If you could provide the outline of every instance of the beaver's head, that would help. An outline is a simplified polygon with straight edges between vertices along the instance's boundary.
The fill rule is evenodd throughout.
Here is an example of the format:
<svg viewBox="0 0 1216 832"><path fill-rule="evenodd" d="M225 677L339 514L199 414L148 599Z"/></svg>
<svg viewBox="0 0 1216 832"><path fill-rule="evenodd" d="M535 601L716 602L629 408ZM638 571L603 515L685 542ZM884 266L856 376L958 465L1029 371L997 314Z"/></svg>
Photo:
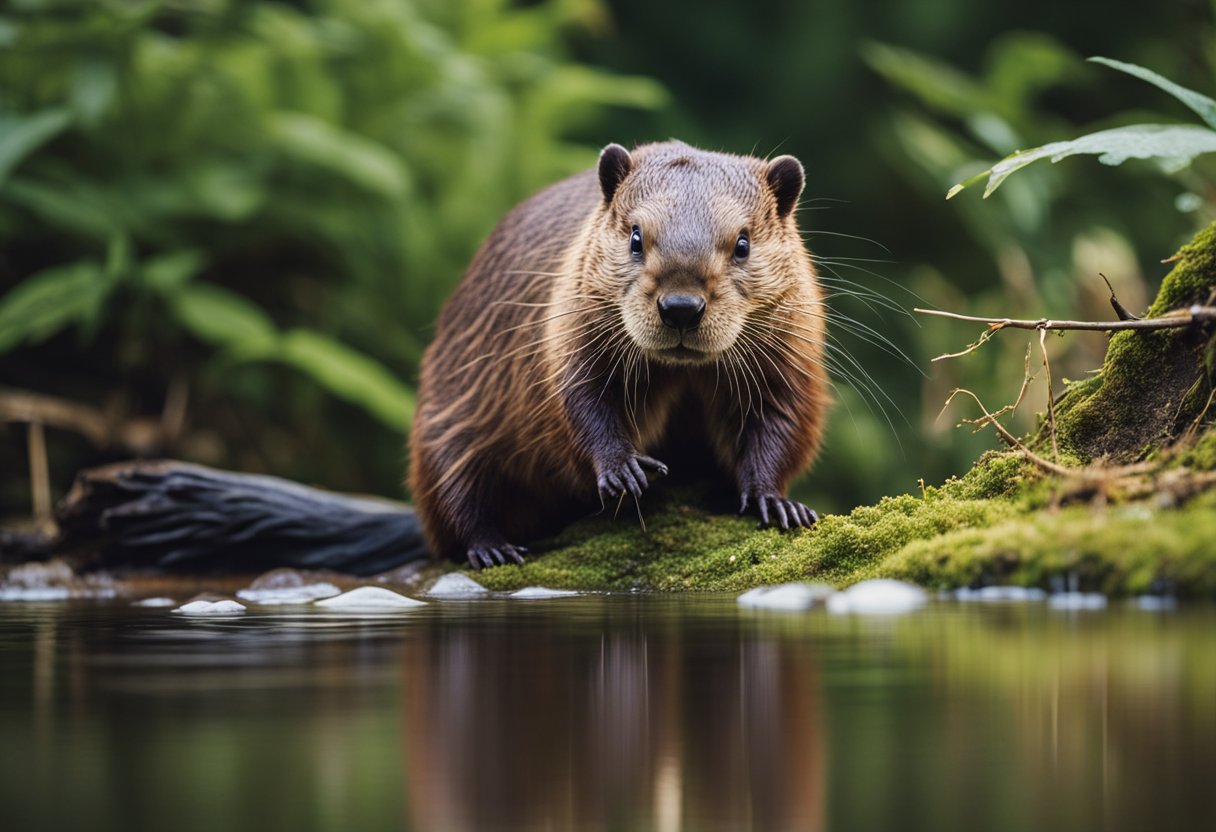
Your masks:
<svg viewBox="0 0 1216 832"><path fill-rule="evenodd" d="M804 185L803 166L792 156L780 156L770 161L697 150L679 142L639 147L632 154L616 143L602 150L597 171L605 200L597 218L593 262L597 287L606 289L619 309L626 333L647 358L664 363L698 363L715 361L742 340L761 338L764 311L795 293L811 272L792 212Z"/></svg>

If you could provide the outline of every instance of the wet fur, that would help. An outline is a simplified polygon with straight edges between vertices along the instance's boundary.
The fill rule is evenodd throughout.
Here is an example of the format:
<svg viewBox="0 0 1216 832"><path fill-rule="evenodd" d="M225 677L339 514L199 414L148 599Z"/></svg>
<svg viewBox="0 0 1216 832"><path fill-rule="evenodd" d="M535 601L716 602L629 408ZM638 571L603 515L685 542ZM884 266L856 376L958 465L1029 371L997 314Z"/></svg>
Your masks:
<svg viewBox="0 0 1216 832"><path fill-rule="evenodd" d="M511 210L484 244L439 319L436 337L425 355L411 444L410 487L428 540L436 553L481 564L518 556L519 544L599 507L607 494L637 495L660 470L651 455L684 450L671 465L712 457L719 479L775 524L809 525L814 514L783 497L791 479L810 465L819 447L827 398L824 353L824 310L813 267L799 235L792 208L802 184L801 167L788 156L770 163L758 159L704 152L674 141L601 158L601 166L558 183ZM700 292L708 300L705 318L683 341L702 352L699 364L664 351L681 337L661 324L655 306L658 295L676 290ZM644 258L631 258L628 238L634 224L642 227L648 242ZM740 229L750 233L752 255L741 264L731 254Z"/></svg>

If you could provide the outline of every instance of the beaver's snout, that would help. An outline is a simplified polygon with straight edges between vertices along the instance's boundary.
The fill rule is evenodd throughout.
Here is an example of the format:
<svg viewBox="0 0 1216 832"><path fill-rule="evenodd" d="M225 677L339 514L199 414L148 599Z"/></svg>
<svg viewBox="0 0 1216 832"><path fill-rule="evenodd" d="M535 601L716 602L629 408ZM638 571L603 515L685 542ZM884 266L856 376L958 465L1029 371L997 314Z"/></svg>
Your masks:
<svg viewBox="0 0 1216 832"><path fill-rule="evenodd" d="M686 294L669 294L659 298L657 303L659 315L665 326L682 331L694 329L701 321L705 311L706 303L704 299L698 295Z"/></svg>

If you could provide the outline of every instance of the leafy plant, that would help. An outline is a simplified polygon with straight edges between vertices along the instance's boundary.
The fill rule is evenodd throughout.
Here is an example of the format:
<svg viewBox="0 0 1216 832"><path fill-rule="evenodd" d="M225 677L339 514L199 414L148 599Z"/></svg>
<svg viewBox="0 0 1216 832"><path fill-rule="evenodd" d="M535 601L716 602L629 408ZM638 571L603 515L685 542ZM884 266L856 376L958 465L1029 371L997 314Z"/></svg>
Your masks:
<svg viewBox="0 0 1216 832"><path fill-rule="evenodd" d="M1196 156L1216 151L1216 100L1177 84L1146 68L1102 57L1094 57L1089 60L1137 77L1166 91L1200 116L1206 126L1153 124L1142 124L1119 127L1088 134L1072 140L1055 142L1009 155L991 168L951 188L947 195L947 199L987 177L984 197L991 195L1009 175L1040 159L1049 158L1054 163L1072 155L1098 155L1100 163L1117 166L1130 159L1157 159L1166 170L1177 171L1189 165Z"/></svg>

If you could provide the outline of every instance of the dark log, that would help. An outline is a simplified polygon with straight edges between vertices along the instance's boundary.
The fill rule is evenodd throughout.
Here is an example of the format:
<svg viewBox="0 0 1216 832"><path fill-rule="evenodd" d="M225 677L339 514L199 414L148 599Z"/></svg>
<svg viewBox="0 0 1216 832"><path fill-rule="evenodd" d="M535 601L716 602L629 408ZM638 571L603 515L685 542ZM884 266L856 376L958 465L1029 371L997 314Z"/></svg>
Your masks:
<svg viewBox="0 0 1216 832"><path fill-rule="evenodd" d="M357 575L376 574L429 555L417 517L408 505L376 498L341 495L268 476L232 473L176 461L120 463L80 473L71 491L56 508L55 517L59 530L53 548L58 551L88 551L96 554L92 562L103 567L132 566L195 572L249 572L281 567L334 570Z"/></svg>

